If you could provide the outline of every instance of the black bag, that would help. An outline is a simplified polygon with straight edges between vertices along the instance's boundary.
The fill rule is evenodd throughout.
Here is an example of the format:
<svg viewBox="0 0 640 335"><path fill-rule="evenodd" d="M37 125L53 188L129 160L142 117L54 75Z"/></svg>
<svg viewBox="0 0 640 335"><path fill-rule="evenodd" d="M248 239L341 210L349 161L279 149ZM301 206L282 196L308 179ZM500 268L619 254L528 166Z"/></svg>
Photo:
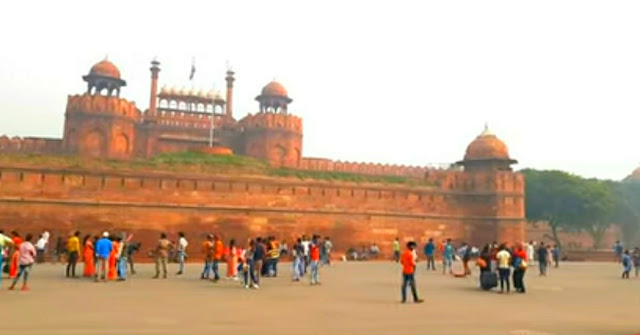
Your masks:
<svg viewBox="0 0 640 335"><path fill-rule="evenodd" d="M489 290L497 286L498 284L498 277L496 273L491 271L483 271L485 272L481 272L480 279L480 285L483 290Z"/></svg>

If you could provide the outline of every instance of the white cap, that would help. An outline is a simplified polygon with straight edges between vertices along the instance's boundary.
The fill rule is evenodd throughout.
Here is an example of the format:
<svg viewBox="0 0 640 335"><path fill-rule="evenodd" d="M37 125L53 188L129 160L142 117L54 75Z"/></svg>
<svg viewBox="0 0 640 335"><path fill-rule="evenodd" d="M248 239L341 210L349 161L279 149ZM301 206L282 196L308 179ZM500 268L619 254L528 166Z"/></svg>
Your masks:
<svg viewBox="0 0 640 335"><path fill-rule="evenodd" d="M103 232L102 236L105 237L109 237L109 233L106 231L104 232Z"/></svg>

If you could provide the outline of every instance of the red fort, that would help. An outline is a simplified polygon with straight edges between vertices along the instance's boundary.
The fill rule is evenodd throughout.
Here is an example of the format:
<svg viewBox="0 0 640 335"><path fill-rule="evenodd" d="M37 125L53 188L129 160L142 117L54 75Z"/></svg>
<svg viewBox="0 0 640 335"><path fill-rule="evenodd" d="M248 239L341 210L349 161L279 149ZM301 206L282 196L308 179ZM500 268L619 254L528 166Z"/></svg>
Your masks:
<svg viewBox="0 0 640 335"><path fill-rule="evenodd" d="M333 237L340 249L378 243L385 249L396 236L422 242L431 237L438 239L447 238L474 243L525 241L524 180L521 174L512 171L511 165L517 162L509 156L507 146L486 128L468 146L462 160L447 167L419 167L346 162L303 157L303 121L289 108L292 101L283 85L274 81L266 84L256 98L259 110L238 120L234 116L233 103L234 71L226 72L226 94L185 89L158 88L160 62L152 61L149 109L143 111L120 95L127 83L116 66L106 59L94 65L82 79L88 84L85 93L68 97L62 139L0 136L0 154L5 155L35 154L105 158L123 161L150 158L163 153L203 149L214 154L231 154L261 159L273 166L301 170L332 171L373 176L399 176L419 182L403 184L331 181L244 174L171 172L154 170L134 171L66 166L62 168L35 164L0 164L0 224L3 228L36 231L44 228L64 234L72 230L95 233L106 229L132 232L148 246L161 230L173 233L183 231L196 240L204 232L217 231L227 238L243 239L251 236L272 234L287 241L301 234L316 233Z"/></svg>

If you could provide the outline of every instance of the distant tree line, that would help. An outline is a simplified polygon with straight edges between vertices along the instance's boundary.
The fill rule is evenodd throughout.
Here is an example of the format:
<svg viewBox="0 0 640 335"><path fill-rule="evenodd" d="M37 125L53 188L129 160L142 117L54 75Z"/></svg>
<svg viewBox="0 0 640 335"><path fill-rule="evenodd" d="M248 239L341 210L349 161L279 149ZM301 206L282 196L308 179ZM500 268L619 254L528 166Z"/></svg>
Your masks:
<svg viewBox="0 0 640 335"><path fill-rule="evenodd" d="M526 185L525 193L526 199L526 217L530 222L541 221L547 222L551 229L551 237L557 245L562 246L559 236L559 231L578 232L586 232L592 237L594 249L602 248L606 231L612 225L617 225L622 233L625 244L629 245L640 241L640 181L615 181L583 178L574 174L553 170L540 170L526 169L521 171L525 175Z"/></svg>

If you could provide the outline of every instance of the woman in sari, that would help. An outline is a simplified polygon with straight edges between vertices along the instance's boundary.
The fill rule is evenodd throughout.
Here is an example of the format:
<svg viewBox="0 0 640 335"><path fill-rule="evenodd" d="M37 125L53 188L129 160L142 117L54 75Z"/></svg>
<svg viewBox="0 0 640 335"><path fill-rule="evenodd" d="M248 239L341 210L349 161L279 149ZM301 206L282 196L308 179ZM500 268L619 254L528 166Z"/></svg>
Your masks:
<svg viewBox="0 0 640 335"><path fill-rule="evenodd" d="M237 272L238 264L238 254L234 239L231 239L228 250L227 263L227 279L237 280L238 270Z"/></svg>
<svg viewBox="0 0 640 335"><path fill-rule="evenodd" d="M113 280L117 279L117 270L116 263L117 265L116 257L118 250L119 246L118 242L114 239L112 239L112 249L109 257L108 264L108 277L107 275L108 280Z"/></svg>
<svg viewBox="0 0 640 335"><path fill-rule="evenodd" d="M13 252L11 255L9 267L9 277L14 279L17 275L19 266L18 262L19 256L19 248L23 241L16 230L11 232L13 244Z"/></svg>
<svg viewBox="0 0 640 335"><path fill-rule="evenodd" d="M91 238L91 235L86 235L83 241L84 248L83 253L84 268L83 275L85 277L95 277L95 267L94 256L95 254L94 249L94 245Z"/></svg>

